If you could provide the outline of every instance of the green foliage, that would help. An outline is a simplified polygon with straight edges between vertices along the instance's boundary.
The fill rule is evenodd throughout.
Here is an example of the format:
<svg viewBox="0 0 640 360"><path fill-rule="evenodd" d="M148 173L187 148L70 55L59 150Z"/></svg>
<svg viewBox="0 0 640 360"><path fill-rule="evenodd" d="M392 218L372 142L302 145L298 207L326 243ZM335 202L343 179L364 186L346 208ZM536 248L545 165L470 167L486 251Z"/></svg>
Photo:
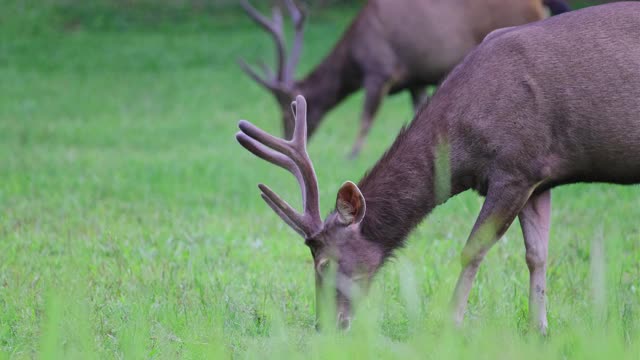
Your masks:
<svg viewBox="0 0 640 360"><path fill-rule="evenodd" d="M280 130L278 110L270 96L240 73L233 60L240 55L252 60L273 55L269 39L235 14L209 28L187 23L153 29L134 27L125 32L97 27L59 28L51 12L10 0L14 15L43 20L42 28L2 13L0 64L0 358L317 358L604 358L635 358L640 351L640 231L637 187L582 185L555 190L548 293L551 336L544 341L529 333L526 324L528 280L520 231L514 226L488 256L473 290L466 325L462 331L449 330L446 306L459 269L459 254L482 200L472 192L460 195L436 210L412 236L407 247L379 273L371 295L361 305L351 333L345 335L327 330L319 335L314 329L315 309L311 256L299 237L277 218L258 196L257 182L265 182L297 206L301 197L292 176L247 154L234 140L237 119L246 118L274 133ZM352 163L344 160L356 133L362 98L359 94L331 113L308 149L318 171L323 214L331 209L339 185L346 179L357 180L393 140L393 134L412 117L409 96L401 94L386 101L362 156ZM303 73L327 52L354 12L329 12L310 23L301 66ZM590 249L599 249L598 262L591 265ZM593 312L595 294L600 310Z"/></svg>

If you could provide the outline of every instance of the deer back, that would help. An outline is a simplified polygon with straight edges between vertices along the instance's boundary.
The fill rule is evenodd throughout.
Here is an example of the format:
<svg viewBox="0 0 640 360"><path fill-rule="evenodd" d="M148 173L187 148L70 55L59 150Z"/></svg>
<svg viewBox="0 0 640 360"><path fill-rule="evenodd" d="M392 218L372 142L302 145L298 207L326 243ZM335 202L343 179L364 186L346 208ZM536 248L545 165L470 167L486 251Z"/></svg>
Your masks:
<svg viewBox="0 0 640 360"><path fill-rule="evenodd" d="M452 153L456 158L458 178L472 173L480 189L494 174L517 173L547 182L550 186L579 181L600 181L620 183L640 182L640 58L640 3L622 2L565 14L540 22L502 31L491 35L454 70L441 86L424 115L417 119L419 126L433 128L432 121L440 122L444 132L451 141Z"/></svg>
<svg viewBox="0 0 640 360"><path fill-rule="evenodd" d="M398 72L397 77L404 76L421 79L425 82L436 83L475 46L491 31L498 28L523 24L542 19L544 15L542 0L459 0L435 1L399 0L395 1L371 0L362 11L351 36L354 47L354 57L361 63L380 62L388 69Z"/></svg>

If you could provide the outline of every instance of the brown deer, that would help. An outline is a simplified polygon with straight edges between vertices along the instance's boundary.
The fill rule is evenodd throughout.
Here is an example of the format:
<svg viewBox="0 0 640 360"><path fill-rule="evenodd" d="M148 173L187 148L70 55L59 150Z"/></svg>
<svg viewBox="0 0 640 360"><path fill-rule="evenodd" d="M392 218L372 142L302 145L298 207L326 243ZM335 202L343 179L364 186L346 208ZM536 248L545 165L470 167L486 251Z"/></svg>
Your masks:
<svg viewBox="0 0 640 360"><path fill-rule="evenodd" d="M276 6L271 20L263 16L245 0L241 4L249 16L272 36L276 43L277 65L275 73L263 64L266 76L261 76L240 59L240 66L253 79L274 95L282 111L285 138L290 138L293 130L293 120L288 110L289 104L297 93L305 96L310 105L307 116L308 136L312 135L327 112L336 106L348 96L361 88L365 88L365 97L359 133L351 152L352 158L358 154L371 127L375 115L384 97L405 90L410 91L415 110L423 100L426 86L438 84L455 65L492 30L539 20L545 16L543 2L554 12L563 12L568 8L559 0L431 0L369 0L329 54L303 80L295 81L295 70L302 50L305 13L291 0L284 1L294 23L295 33L290 55L286 56L281 14Z"/></svg>
<svg viewBox="0 0 640 360"><path fill-rule="evenodd" d="M423 106L410 124L402 130L391 147L357 185L351 182L344 183L338 191L335 210L322 222L319 211L318 185L313 167L306 151L306 101L299 95L293 106L295 125L292 140L288 141L271 136L246 121L240 121L237 140L253 154L293 172L302 187L304 211L301 215L264 185L260 185L262 197L278 215L303 237L313 256L317 285L321 286L328 262L336 263L338 275L336 296L340 324L348 327L351 307L350 295L356 284L365 289L376 272L394 250L402 245L410 232L437 206L457 194L472 188L486 198L461 255L462 268L452 300L455 321L461 324L476 272L485 255L518 216L522 228L530 277L529 307L532 324L544 332L547 327L545 299L547 255L551 206L551 189L556 186L579 182L601 182L631 184L640 182L640 2L620 2L571 12L539 22L493 32L452 71L429 102Z"/></svg>

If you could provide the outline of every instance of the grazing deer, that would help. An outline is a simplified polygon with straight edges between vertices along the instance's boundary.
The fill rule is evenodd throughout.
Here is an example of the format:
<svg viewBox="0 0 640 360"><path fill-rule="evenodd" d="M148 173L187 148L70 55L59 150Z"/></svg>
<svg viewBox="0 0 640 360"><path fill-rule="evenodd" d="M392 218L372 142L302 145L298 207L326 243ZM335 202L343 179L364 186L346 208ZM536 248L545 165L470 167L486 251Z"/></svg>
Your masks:
<svg viewBox="0 0 640 360"><path fill-rule="evenodd" d="M298 96L293 106L295 125L291 141L273 137L246 121L240 121L237 140L253 154L293 172L302 188L304 213L298 213L266 186L261 184L262 197L277 214L303 237L313 256L317 285L321 286L327 265L331 261L337 265L337 306L340 324L348 327L350 316L350 293L356 284L365 288L379 268L394 250L402 245L410 232L437 206L457 194L472 188L486 198L461 255L462 268L452 301L455 320L461 324L476 272L485 255L505 232L515 218L519 217L523 234L530 277L529 307L532 324L545 333L547 326L545 299L547 255L551 206L551 189L556 186L579 182L601 182L631 184L640 182L640 3L620 2L571 12L539 22L493 32L452 71L429 102L400 133L391 147L357 185L346 181L338 191L335 208L323 222L320 216L317 178L306 150L307 106L304 97Z"/></svg>
<svg viewBox="0 0 640 360"><path fill-rule="evenodd" d="M303 34L305 14L292 0L285 1L294 24L295 33L290 55L286 56L282 25L282 16L278 8L274 8L271 20L262 15L245 0L240 3L252 19L272 36L276 43L277 65L275 73L263 64L266 76L261 76L242 60L238 63L250 77L273 94L282 110L285 139L291 137L294 122L288 110L290 101L298 94L305 96L310 105L308 116L308 137L313 134L325 114L347 97L361 88L365 88L365 97L359 133L351 152L351 157L355 157L361 149L383 97L409 89L416 110L425 96L425 86L438 84L455 65L493 29L523 24L542 19L545 15L543 2L553 11L561 12L567 9L556 5L563 2L559 0L395 0L369 0L327 57L302 80L296 81L294 77L303 43Z"/></svg>

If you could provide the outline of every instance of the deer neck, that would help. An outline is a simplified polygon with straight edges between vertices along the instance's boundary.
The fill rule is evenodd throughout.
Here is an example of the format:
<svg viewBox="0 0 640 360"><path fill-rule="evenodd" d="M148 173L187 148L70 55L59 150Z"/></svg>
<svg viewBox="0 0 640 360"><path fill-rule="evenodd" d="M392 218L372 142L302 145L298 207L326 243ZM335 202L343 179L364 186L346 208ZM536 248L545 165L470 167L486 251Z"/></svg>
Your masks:
<svg viewBox="0 0 640 360"><path fill-rule="evenodd" d="M348 50L346 44L341 41L325 59L302 80L296 84L296 88L300 94L305 96L309 104L308 127L309 135L312 134L327 113L351 94L356 91L361 87L362 79L359 71L348 55Z"/></svg>
<svg viewBox="0 0 640 360"><path fill-rule="evenodd" d="M402 245L409 234L435 207L465 189L454 182L455 160L451 158L450 148L445 131L439 131L437 124L426 119L417 120L422 115L419 113L414 121L407 128L403 128L391 147L360 182L359 186L365 198L367 207L365 217L361 226L362 232L367 240L380 244L387 256Z"/></svg>

